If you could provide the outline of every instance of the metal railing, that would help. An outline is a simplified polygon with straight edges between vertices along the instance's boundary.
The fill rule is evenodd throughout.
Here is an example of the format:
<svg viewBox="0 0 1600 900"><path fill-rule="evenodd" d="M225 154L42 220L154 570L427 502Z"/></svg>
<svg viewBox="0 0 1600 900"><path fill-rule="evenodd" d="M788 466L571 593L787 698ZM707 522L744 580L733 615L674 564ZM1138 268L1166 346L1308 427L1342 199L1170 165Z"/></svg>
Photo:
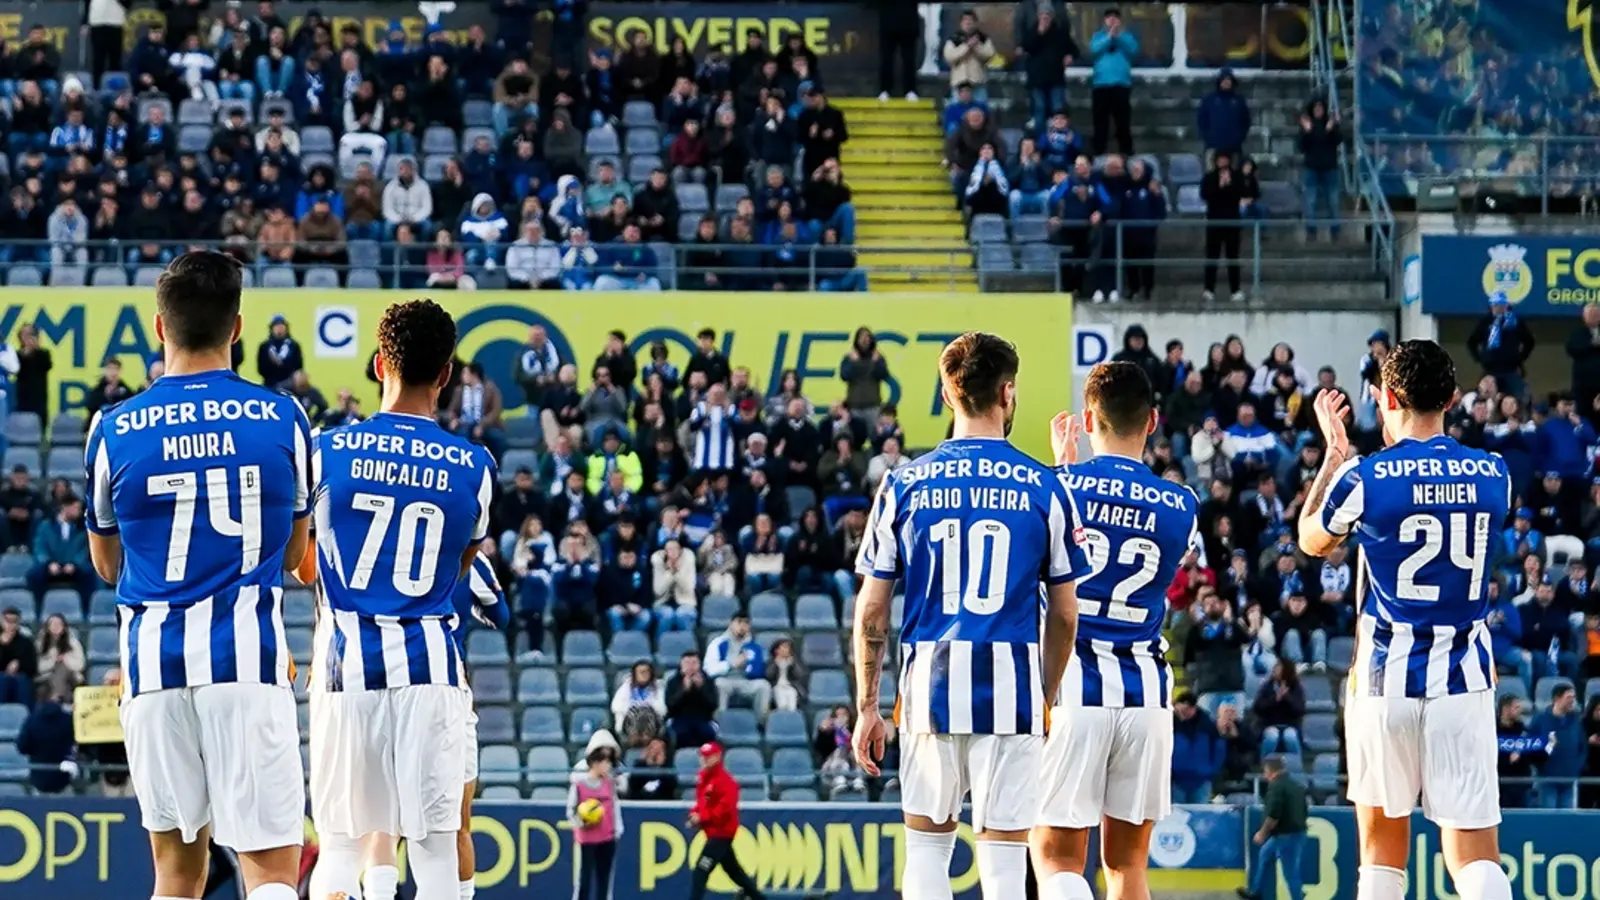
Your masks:
<svg viewBox="0 0 1600 900"><path fill-rule="evenodd" d="M1024 282L1031 289L1128 290L1136 270L1151 272L1162 287L1198 281L1206 264L1206 234L1220 228L1239 231L1241 279L1253 291L1276 281L1341 281L1349 278L1350 253L1335 246L1301 245L1306 229L1369 228L1379 223L1366 218L1336 220L1246 219L1218 223L1195 217L1153 222L1117 220L1083 228L1081 249L1074 228L1057 233L1043 216L1033 215L1006 222L979 221L972 228L972 243L948 245L794 245L785 261L774 256L784 245L648 243L658 260L650 270L618 268L608 257L616 244L595 244L600 262L582 269L537 273L547 287L667 290L769 290L781 285L790 290L863 290L877 276L920 290L954 289L976 273L982 284L1002 288ZM125 241L54 245L46 241L12 241L0 247L0 275L7 286L147 287L174 254L198 245L233 253L246 267L251 286L276 287L420 289L429 285L433 271L424 263L427 245L370 242L353 256L347 243L334 255L318 255L329 245L299 244L286 262L270 257L258 245ZM480 289L507 287L506 251L513 245L497 245L491 254L479 247L469 248L462 267ZM1375 256L1368 274L1383 275L1384 267ZM706 266L706 257L720 253L723 262ZM1218 282L1227 284L1226 259Z"/></svg>
<svg viewBox="0 0 1600 900"><path fill-rule="evenodd" d="M1384 192L1392 196L1416 196L1434 186L1476 185L1529 198L1540 198L1540 214L1550 214L1550 200L1572 198L1587 210L1600 182L1600 173L1580 152L1593 147L1594 138L1540 135L1516 136L1398 134L1365 136L1359 144L1372 158Z"/></svg>
<svg viewBox="0 0 1600 900"><path fill-rule="evenodd" d="M1352 0L1312 0L1309 16L1312 48L1311 69L1316 87L1325 96L1329 111L1345 122L1358 122L1355 112L1359 109L1359 79L1352 79L1349 104L1342 92L1341 82L1353 69L1342 38L1356 34L1355 8ZM1368 211L1372 224L1370 242L1374 267L1387 270L1393 267L1395 233L1393 213L1378 177L1377 168L1360 140L1340 146L1339 150L1340 168L1346 192L1357 197L1359 207Z"/></svg>

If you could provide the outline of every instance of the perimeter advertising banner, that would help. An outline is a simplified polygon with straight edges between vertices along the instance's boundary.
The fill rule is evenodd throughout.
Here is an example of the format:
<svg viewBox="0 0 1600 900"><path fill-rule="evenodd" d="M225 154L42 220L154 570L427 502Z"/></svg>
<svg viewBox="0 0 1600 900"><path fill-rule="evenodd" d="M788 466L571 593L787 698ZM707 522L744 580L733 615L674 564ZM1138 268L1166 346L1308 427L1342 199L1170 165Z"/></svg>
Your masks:
<svg viewBox="0 0 1600 900"><path fill-rule="evenodd" d="M1589 900L1600 892L1600 814L1594 811L1506 810L1500 829L1501 864L1508 874L1512 887L1512 900ZM1303 854L1304 900L1355 900L1359 845L1354 810L1349 808L1317 808L1308 821L1308 844ZM1438 828L1417 813L1412 815L1407 900L1457 900L1458 895L1446 869ZM1270 900L1288 900L1281 880L1275 877L1263 893ZM1250 834L1260 825L1262 810L1258 807L1247 811ZM1252 843L1250 864L1253 868L1258 850Z"/></svg>
<svg viewBox="0 0 1600 900"><path fill-rule="evenodd" d="M1551 236L1529 234L1492 236L1426 235L1422 237L1421 270L1421 297L1424 312L1430 315L1480 316L1486 312L1488 296L1503 292L1517 315L1527 317L1564 317L1574 319L1585 304L1600 302L1600 234L1576 234Z"/></svg>
<svg viewBox="0 0 1600 900"><path fill-rule="evenodd" d="M930 446L943 439L948 418L939 393L937 360L944 346L957 335L972 329L991 330L1016 343L1021 358L1016 443L1039 458L1048 457L1048 422L1071 398L1071 301L1066 295L884 294L863 302L858 295L814 294L515 292L445 292L437 297L457 319L462 360L481 362L512 409L523 406L523 394L512 379L531 325L543 325L563 361L576 363L584 384L612 329L623 329L644 364L651 341L663 340L680 369L687 361L700 328L716 329L718 344L734 366L750 367L753 385L764 393L791 367L803 378L807 397L823 409L845 396L838 370L858 326L873 329L890 371L885 400L897 404L911 446ZM0 292L0 334L13 335L19 323L34 322L53 355L52 410L80 408L106 357L121 357L129 383L140 383L147 362L158 352L153 326L155 302L151 289L8 289ZM379 317L389 304L412 295L397 292L247 290L244 305L245 374L255 377L255 352L273 316L283 314L303 348L312 382L331 399L341 387L354 390L368 412L376 408L377 388L365 374Z"/></svg>
<svg viewBox="0 0 1600 900"><path fill-rule="evenodd" d="M780 45L789 34L800 33L820 58L824 74L837 79L877 78L878 18L874 10L859 4L820 2L742 5L725 2L595 2L589 3L588 48L625 47L634 32L649 32L658 48L681 36L697 58L715 46L743 50L749 29L760 30L769 47ZM1129 25L1142 40L1140 67L1163 69L1173 67L1306 68L1310 57L1310 10L1301 5L1250 3L1186 4L1181 33L1173 29L1171 11L1178 4L1141 3L1128 6ZM473 24L482 25L493 39L496 19L488 2L381 2L366 0L321 4L311 0L281 0L276 12L296 28L307 12L316 9L338 28L355 23L371 45L385 39L391 23L398 20L412 41L419 41L428 22L436 21L459 42ZM82 4L61 0L28 2L0 2L0 40L15 41L35 22L44 25L63 52L64 66L75 69L83 58ZM923 30L941 40L953 31L961 9L973 8L998 47L997 65L1013 60L1020 35L1014 28L1015 3L936 4L938 21ZM1074 36L1084 47L1099 23L1100 5L1068 5ZM127 37L130 47L141 29L164 18L160 10L143 6L130 10ZM549 57L549 9L537 9L534 33L535 52L540 62Z"/></svg>
<svg viewBox="0 0 1600 900"><path fill-rule="evenodd" d="M147 841L134 800L8 798L0 807L0 895L105 900L149 896L153 877ZM764 889L851 900L897 896L904 854L904 828L893 804L744 804L736 852ZM552 803L482 803L472 819L478 867L477 887L480 900L572 896L577 856L562 805ZM674 898L687 896L692 869L704 838L683 828L686 804L624 804L625 827L614 879L617 898L656 896ZM1180 811L1158 826L1152 854L1155 887L1210 885L1219 890L1242 884L1244 813L1235 809L1198 807ZM971 831L963 825L951 870L957 898L977 900L979 894ZM730 896L735 888L719 871L709 882L714 896Z"/></svg>

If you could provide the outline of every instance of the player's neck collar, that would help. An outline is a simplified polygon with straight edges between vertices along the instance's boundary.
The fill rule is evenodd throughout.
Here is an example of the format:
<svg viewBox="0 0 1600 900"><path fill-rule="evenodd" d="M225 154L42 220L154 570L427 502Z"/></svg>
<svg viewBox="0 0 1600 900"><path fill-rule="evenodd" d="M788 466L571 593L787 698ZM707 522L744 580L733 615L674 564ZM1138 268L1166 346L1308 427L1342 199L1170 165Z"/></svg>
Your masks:
<svg viewBox="0 0 1600 900"><path fill-rule="evenodd" d="M437 421L432 417L419 414L393 410L381 410L375 415L398 417L421 420L433 423Z"/></svg>
<svg viewBox="0 0 1600 900"><path fill-rule="evenodd" d="M192 380L211 377L226 376L232 377L236 373L230 368L210 368L178 373L163 373L159 380Z"/></svg>

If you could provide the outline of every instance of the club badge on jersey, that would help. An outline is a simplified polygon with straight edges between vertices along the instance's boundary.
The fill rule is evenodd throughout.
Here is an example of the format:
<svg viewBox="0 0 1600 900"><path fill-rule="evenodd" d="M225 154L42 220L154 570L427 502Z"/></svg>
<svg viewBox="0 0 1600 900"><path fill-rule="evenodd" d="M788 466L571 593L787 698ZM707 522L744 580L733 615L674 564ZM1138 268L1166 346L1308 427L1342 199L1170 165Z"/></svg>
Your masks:
<svg viewBox="0 0 1600 900"><path fill-rule="evenodd" d="M1198 531L1198 499L1190 489L1158 477L1142 461L1116 456L1101 456L1067 467L1066 479L1082 519L1089 573L1077 584L1079 619L1076 646L1063 680L1058 703L1071 707L1169 707L1173 682L1162 633L1167 607L1166 592L1186 554L1201 547Z"/></svg>
<svg viewBox="0 0 1600 900"><path fill-rule="evenodd" d="M857 561L857 572L864 577L904 580L904 611L901 638L900 708L902 725L914 733L985 734L1044 734L1045 717L1040 650L1039 583L1059 584L1076 580L1089 570L1083 551L1074 538L1079 521L1071 495L1059 475L1000 439L955 439L886 476L877 495Z"/></svg>
<svg viewBox="0 0 1600 900"><path fill-rule="evenodd" d="M486 536L496 469L488 451L446 431L430 418L385 412L363 422L318 435L312 465L316 481L314 504L323 623L320 627L311 687L327 691L380 690L420 684L461 684L455 592L465 554Z"/></svg>
<svg viewBox="0 0 1600 900"><path fill-rule="evenodd" d="M123 569L117 588L122 663L130 694L227 682L290 685L292 665L282 622L283 561L295 520L309 514L311 432L305 416L293 399L242 379L229 369L160 377L148 390L95 415L86 446L86 524L97 535L118 535L123 549Z"/></svg>
<svg viewBox="0 0 1600 900"><path fill-rule="evenodd" d="M1466 447L1446 435L1424 440L1406 438L1370 456L1349 460L1337 471L1321 514L1322 527L1331 535L1348 536L1359 548L1357 654L1351 673L1351 690L1358 696L1428 698L1490 690L1495 682L1492 643L1486 622L1493 536L1510 511L1513 492L1508 467L1498 454Z"/></svg>

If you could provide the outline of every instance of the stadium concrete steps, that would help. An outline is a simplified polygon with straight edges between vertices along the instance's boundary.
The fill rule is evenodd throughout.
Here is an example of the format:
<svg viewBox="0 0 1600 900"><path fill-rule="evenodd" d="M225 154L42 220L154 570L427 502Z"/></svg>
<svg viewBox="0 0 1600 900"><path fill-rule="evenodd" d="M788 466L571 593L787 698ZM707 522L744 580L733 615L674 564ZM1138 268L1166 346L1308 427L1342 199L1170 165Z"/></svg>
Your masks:
<svg viewBox="0 0 1600 900"><path fill-rule="evenodd" d="M965 241L965 227L941 165L943 142L934 100L882 102L869 98L843 98L833 102L844 111L851 136L839 160L857 212L858 259L867 272L870 291L977 292L978 286L972 251Z"/></svg>

